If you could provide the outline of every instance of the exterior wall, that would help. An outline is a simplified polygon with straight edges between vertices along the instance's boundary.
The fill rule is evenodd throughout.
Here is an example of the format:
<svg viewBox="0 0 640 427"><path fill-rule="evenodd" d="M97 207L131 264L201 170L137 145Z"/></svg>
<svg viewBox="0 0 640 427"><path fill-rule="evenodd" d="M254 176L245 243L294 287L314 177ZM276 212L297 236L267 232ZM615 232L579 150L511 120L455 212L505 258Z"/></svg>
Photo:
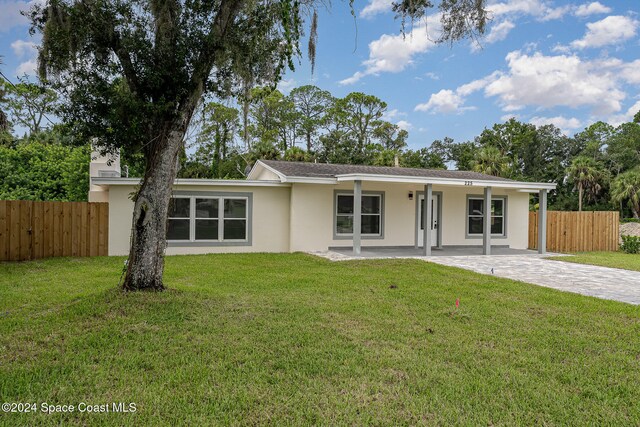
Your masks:
<svg viewBox="0 0 640 427"><path fill-rule="evenodd" d="M182 254L193 254L235 252L289 252L289 201L290 187L212 186L181 186L174 189L181 191L188 191L244 192L253 193L252 228L252 244L248 246L185 246L175 247L169 246L166 251L167 255ZM128 255L129 248L133 209L133 203L129 198L129 194L134 190L133 186L119 186L110 186L109 197L109 255Z"/></svg>
<svg viewBox="0 0 640 427"><path fill-rule="evenodd" d="M335 239L333 231L334 223L334 190L353 191L353 183L342 183L336 186L331 185L293 184L291 191L291 220L290 247L291 251L323 251L330 247L351 247L352 239ZM383 229L383 238L362 238L362 246L415 246L417 236L416 221L418 193L424 192L424 186L397 184L362 182L363 192L369 191L384 192ZM462 245L467 246L478 246L482 244L482 238L466 238L466 203L467 195L483 195L483 187L461 187L433 186L434 192L442 192L442 217L440 223L442 230L442 246ZM506 237L492 238L492 245L505 245L519 249L526 249L528 242L528 218L529 194L493 189L493 196L507 196L506 227L507 233ZM410 201L408 195L410 191L415 195Z"/></svg>
<svg viewBox="0 0 640 427"><path fill-rule="evenodd" d="M448 187L434 186L434 191L442 191L442 217L441 221L443 246L474 246L482 245L482 236L470 238L466 237L466 205L467 195L484 197L483 187ZM507 200L506 209L506 237L491 237L492 245L506 245L516 249L526 249L528 244L528 226L529 194L492 188L492 196L506 196Z"/></svg>
<svg viewBox="0 0 640 427"><path fill-rule="evenodd" d="M353 191L353 183L342 183L338 185L296 184L288 187L238 186L223 185L209 186L191 186L181 185L175 189L182 191L250 192L253 196L252 225L252 244L248 246L169 246L166 254L188 254L234 252L264 252L325 251L330 247L349 247L353 244L350 238L343 239L334 237L334 198L336 190ZM384 192L383 217L383 238L362 238L362 246L413 246L417 243L416 219L418 195L424 190L424 186L401 184L363 182L363 191ZM483 196L483 187L451 187L434 185L433 191L442 193L442 217L440 221L443 246L461 245L478 246L482 244L482 238L467 238L466 233L466 205L467 195ZM112 185L106 193L109 203L109 255L128 255L133 204L128 195L133 191L134 186ZM507 196L506 219L507 236L503 238L492 237L492 245L505 245L519 249L526 249L528 242L528 218L529 194L493 188L493 196ZM408 193L413 191L413 199L409 200Z"/></svg>
<svg viewBox="0 0 640 427"><path fill-rule="evenodd" d="M88 194L88 202L109 202L109 188L104 189L100 186L92 185L90 190Z"/></svg>
<svg viewBox="0 0 640 427"><path fill-rule="evenodd" d="M336 190L353 191L353 185L349 183L343 183L336 185L293 184L291 192L291 251L325 251L328 247L351 246L352 239L334 239L334 195ZM409 186L390 184L363 182L362 187L363 192L371 191L384 192L383 223L383 238L362 238L362 246L403 246L415 244L415 200L408 200Z"/></svg>

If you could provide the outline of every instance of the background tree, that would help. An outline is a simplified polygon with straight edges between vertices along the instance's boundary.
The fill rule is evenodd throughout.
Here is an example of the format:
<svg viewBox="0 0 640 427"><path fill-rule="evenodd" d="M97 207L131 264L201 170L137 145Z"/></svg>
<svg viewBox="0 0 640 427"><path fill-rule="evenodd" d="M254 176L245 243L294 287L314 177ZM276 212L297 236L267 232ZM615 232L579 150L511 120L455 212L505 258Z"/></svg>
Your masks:
<svg viewBox="0 0 640 427"><path fill-rule="evenodd" d="M640 123L628 122L630 123L624 123L617 127L611 136L607 140L607 146L606 151L609 168L617 174L618 173L631 169L640 164Z"/></svg>
<svg viewBox="0 0 640 427"><path fill-rule="evenodd" d="M640 218L640 166L623 173L614 178L611 185L611 196L613 202L622 204L626 200L634 218Z"/></svg>
<svg viewBox="0 0 640 427"><path fill-rule="evenodd" d="M332 102L332 96L329 92L312 85L306 85L292 89L290 96L298 113L299 121L299 131L306 143L306 148L307 152L313 152L313 139L317 134L322 126L329 108Z"/></svg>
<svg viewBox="0 0 640 427"><path fill-rule="evenodd" d="M591 158L584 156L577 156L571 163L567 171L569 180L576 184L578 191L579 211L582 211L583 197L585 190L593 199L598 194L602 187L605 179L606 173L601 165Z"/></svg>
<svg viewBox="0 0 640 427"><path fill-rule="evenodd" d="M376 97L359 92L352 92L344 98L336 100L332 119L339 122L343 126L346 131L348 138L352 139L355 143L354 151L356 156L353 161L356 163L363 163L365 146L369 144L374 135L374 131L381 123L381 119L387 108L387 104Z"/></svg>
<svg viewBox="0 0 640 427"><path fill-rule="evenodd" d="M198 162L210 168L212 178L223 178L222 163L226 159L234 140L236 132L239 126L239 112L236 108L228 107L219 103L212 102L205 105L202 111L202 128L196 139L196 143L197 147L195 157Z"/></svg>
<svg viewBox="0 0 640 427"><path fill-rule="evenodd" d="M251 92L251 100L249 110L249 121L248 130L251 140L275 144L283 153L289 148L294 146L296 139L299 122L299 116L291 98L284 96L279 90L268 87L255 88Z"/></svg>
<svg viewBox="0 0 640 427"><path fill-rule="evenodd" d="M47 115L51 115L55 110L58 97L55 91L47 88L40 84L33 83L25 78L21 78L19 82L14 84L0 77L0 108L8 113L0 112L0 116L8 116L13 124L26 128L31 135L39 132L45 127L49 126Z"/></svg>
<svg viewBox="0 0 640 427"><path fill-rule="evenodd" d="M480 149L477 153L476 158L472 163L472 170L478 172L489 175L502 177L508 175L510 166L508 157L503 154L497 147L491 146L487 146Z"/></svg>
<svg viewBox="0 0 640 427"><path fill-rule="evenodd" d="M0 146L0 199L17 200L58 201L87 201L89 187L89 166L91 150L89 146L72 147L59 144L44 143L35 139L27 143L20 143L13 147Z"/></svg>

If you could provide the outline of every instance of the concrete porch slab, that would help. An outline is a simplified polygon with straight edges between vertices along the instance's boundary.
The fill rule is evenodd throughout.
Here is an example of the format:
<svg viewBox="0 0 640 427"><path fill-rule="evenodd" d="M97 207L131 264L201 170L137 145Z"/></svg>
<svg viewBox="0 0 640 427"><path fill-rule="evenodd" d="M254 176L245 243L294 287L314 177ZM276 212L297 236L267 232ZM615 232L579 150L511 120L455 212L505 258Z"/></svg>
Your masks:
<svg viewBox="0 0 640 427"><path fill-rule="evenodd" d="M424 257L424 253L422 248L408 247L362 247L360 257L353 256L353 251L351 247L342 247L340 248L332 248L327 252L337 254L336 258L341 258L345 257L354 258L413 258ZM445 246L444 248L432 248L432 257L469 256L483 256L483 248L479 246L470 247L466 246ZM515 255L536 256L540 256L535 250L516 249L500 246L493 246L491 251L493 256L511 256ZM558 254L547 254L544 256L554 256ZM323 256L319 252L318 255Z"/></svg>

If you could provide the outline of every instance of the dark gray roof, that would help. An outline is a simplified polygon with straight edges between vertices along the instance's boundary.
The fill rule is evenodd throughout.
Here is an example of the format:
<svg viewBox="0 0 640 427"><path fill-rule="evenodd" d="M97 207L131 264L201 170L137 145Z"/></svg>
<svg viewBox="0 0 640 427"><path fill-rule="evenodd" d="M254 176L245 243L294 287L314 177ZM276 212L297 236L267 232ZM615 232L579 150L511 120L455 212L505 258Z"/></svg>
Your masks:
<svg viewBox="0 0 640 427"><path fill-rule="evenodd" d="M350 174L368 174L433 178L496 181L514 182L513 180L497 177L475 172L467 171L432 169L409 168L378 166L333 164L266 160L260 160L265 164L286 176L321 178L332 178L337 175Z"/></svg>

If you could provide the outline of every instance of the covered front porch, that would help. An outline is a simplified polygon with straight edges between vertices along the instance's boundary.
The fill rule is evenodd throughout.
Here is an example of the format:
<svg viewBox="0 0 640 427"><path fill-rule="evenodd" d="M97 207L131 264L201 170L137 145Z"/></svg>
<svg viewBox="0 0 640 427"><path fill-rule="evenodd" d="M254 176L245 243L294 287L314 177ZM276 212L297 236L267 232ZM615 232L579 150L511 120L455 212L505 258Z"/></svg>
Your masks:
<svg viewBox="0 0 640 427"><path fill-rule="evenodd" d="M554 184L526 183L507 180L503 181L436 179L429 179L410 177L350 176L338 176L338 181L352 181L353 189L353 198L351 248L339 247L339 253L349 252L353 256L369 257L390 256L458 256L481 255L518 255L535 253L525 249L511 249L507 241L506 223L507 196L500 196L500 213L495 215L493 209L496 203L495 192L526 193L537 193L539 202L538 229L538 254L546 254L546 233L547 199L548 191L556 186ZM363 190L363 181L368 183L421 184L419 188L420 197L423 201L424 212L422 208L416 209L416 223L422 224L418 229L415 247L376 247L372 245L363 245L363 208L362 204ZM463 246L453 245L447 246L448 237L440 225L446 221L448 216L459 210L466 212L466 219L475 223L474 235L471 235L471 226L465 223L463 227L470 226L465 231L465 240L475 238L477 243ZM468 206L461 204L449 205L443 216L442 207L442 195L457 187L458 190L469 189L466 202L474 201L469 207L473 206L473 212L467 212ZM497 215L500 222L497 227L502 231L496 233L493 226ZM482 187L482 194L477 196L473 195L473 188ZM440 191L434 191L434 183ZM448 232L453 231L449 225Z"/></svg>

